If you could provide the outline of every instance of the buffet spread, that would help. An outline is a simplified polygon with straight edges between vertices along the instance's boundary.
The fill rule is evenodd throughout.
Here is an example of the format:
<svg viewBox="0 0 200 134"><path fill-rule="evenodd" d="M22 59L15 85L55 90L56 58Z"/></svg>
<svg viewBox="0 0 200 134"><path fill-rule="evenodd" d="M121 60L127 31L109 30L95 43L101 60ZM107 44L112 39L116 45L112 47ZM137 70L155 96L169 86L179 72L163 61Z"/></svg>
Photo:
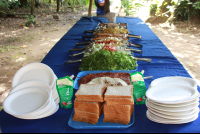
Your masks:
<svg viewBox="0 0 200 134"><path fill-rule="evenodd" d="M19 70L15 75L12 82L12 90L5 100L3 104L5 112L17 118L24 119L41 119L52 115L57 112L60 103L60 108L64 108L68 109L67 105L74 105L68 123L70 127L78 129L99 129L103 128L110 129L116 129L127 128L133 125L135 121L135 105L144 105L147 107L146 116L151 121L163 124L180 124L192 122L198 118L199 110L199 99L200 95L197 89L197 82L192 78L177 76L163 77L153 80L148 88L146 90L143 73L146 71L138 72L138 66L137 61L144 61L150 64L152 59L148 58L135 57L135 53L143 55L143 44L135 44L130 41L131 38L141 39L142 37L138 35L129 34L127 23L99 23L94 30L86 31L83 33L92 33L92 35L83 35L82 38L91 38L89 41L76 43L77 48L69 49L70 58L74 58L81 55L83 57L80 59L64 61L66 66L77 62L81 62L79 68L80 72L75 76L67 77L63 77L62 80L57 78L52 69L48 66L42 63L33 63L26 65ZM75 96L74 101L72 98L73 92L75 92ZM58 90L59 86L62 86L63 91ZM68 99L70 101L65 101L63 97ZM68 86L73 86L72 91ZM34 102L31 106L27 104ZM64 94L70 94L70 97Z"/></svg>

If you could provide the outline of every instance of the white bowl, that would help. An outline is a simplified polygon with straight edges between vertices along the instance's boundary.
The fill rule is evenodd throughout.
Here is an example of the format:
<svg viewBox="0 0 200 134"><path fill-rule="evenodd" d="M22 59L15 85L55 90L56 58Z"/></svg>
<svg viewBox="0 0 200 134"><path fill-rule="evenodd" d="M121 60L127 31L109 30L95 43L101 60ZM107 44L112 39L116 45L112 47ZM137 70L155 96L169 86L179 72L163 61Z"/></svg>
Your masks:
<svg viewBox="0 0 200 134"><path fill-rule="evenodd" d="M55 79L55 75L53 71L50 67L45 64L41 63L31 63L29 64L28 64L19 69L14 76L12 82L12 88L13 88L19 84L27 81L34 80L38 80L46 82L50 87L52 87L54 83Z"/></svg>
<svg viewBox="0 0 200 134"><path fill-rule="evenodd" d="M197 84L196 80L186 77L178 76L170 76L168 77L164 77L156 79L152 81L149 88L154 86L161 85L166 83L170 83L179 84L192 87L192 88L197 89Z"/></svg>

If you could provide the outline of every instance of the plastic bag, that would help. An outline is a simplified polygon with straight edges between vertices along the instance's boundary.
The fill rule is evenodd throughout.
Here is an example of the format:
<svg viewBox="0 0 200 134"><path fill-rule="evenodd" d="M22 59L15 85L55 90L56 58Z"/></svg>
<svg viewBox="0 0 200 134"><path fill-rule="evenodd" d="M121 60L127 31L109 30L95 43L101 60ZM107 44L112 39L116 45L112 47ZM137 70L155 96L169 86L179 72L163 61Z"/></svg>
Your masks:
<svg viewBox="0 0 200 134"><path fill-rule="evenodd" d="M73 92L73 88L74 82L70 77L66 76L67 77L64 77L57 79L56 84L57 91L59 95L60 99L60 104L61 108L66 108L64 109L72 108L72 102Z"/></svg>
<svg viewBox="0 0 200 134"><path fill-rule="evenodd" d="M146 98L145 96L146 92L146 88L145 83L143 78L143 74L140 72L134 72L136 73L131 73L130 76L132 85L134 86L133 90L133 94L134 100L137 105L140 105L145 104Z"/></svg>

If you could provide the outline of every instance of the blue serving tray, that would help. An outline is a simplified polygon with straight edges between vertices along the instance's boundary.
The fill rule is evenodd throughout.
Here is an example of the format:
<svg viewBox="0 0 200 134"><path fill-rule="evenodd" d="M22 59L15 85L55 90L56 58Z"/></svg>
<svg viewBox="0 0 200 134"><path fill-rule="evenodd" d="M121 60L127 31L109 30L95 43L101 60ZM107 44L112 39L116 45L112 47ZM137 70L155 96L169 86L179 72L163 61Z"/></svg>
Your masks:
<svg viewBox="0 0 200 134"><path fill-rule="evenodd" d="M127 128L134 124L135 120L134 110L132 115L130 121L130 123L128 125L116 123L103 122L104 114L102 114L98 121L98 123L94 125L94 124L87 123L83 122L73 121L74 110L73 110L69 120L68 123L69 126L76 129L120 129Z"/></svg>
<svg viewBox="0 0 200 134"><path fill-rule="evenodd" d="M107 72L113 72L111 73L119 72L132 73L136 72L137 69L133 70L117 70L113 71L111 70L107 70L103 71L105 70L93 71L85 71L79 72L75 80L74 81L74 89L79 89L78 80L82 77L88 74L92 73L92 74L96 73Z"/></svg>

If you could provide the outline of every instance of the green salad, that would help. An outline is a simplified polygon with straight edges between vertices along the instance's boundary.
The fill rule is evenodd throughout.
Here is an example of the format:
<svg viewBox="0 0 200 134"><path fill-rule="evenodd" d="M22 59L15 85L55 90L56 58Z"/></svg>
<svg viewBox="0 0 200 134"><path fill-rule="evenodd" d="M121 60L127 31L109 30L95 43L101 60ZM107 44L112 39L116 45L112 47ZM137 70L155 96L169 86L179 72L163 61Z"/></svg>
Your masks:
<svg viewBox="0 0 200 134"><path fill-rule="evenodd" d="M103 50L99 51L95 52L97 53L92 54L87 57L83 58L80 66L80 70L132 70L136 69L138 65L137 64L137 60L134 59L130 56L126 54L118 52L119 51L112 52L114 51L109 52L108 50Z"/></svg>

